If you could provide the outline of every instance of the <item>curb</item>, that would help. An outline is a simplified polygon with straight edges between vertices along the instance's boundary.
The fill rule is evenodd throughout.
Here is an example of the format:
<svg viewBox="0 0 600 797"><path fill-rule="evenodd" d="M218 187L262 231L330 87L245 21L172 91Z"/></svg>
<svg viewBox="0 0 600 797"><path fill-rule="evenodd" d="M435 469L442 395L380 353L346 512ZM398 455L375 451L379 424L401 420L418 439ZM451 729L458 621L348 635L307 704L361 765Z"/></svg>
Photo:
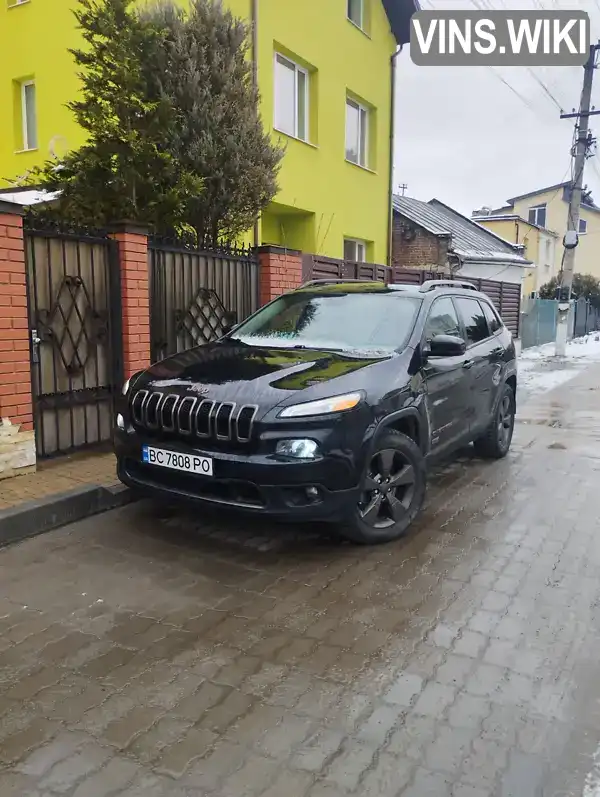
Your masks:
<svg viewBox="0 0 600 797"><path fill-rule="evenodd" d="M106 511L123 506L134 500L130 488L117 483L112 485L92 485L49 496L39 500L30 501L5 510L0 510L0 547L29 538Z"/></svg>

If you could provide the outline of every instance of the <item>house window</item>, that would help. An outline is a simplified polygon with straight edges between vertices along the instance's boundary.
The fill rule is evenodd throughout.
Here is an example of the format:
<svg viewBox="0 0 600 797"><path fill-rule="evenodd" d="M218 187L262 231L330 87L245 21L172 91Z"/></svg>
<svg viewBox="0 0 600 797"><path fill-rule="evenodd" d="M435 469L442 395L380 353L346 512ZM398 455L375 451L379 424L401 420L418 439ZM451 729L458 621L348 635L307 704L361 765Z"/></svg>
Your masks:
<svg viewBox="0 0 600 797"><path fill-rule="evenodd" d="M350 239L346 238L344 241L344 260L354 262L366 262L366 242L358 239Z"/></svg>
<svg viewBox="0 0 600 797"><path fill-rule="evenodd" d="M546 203L540 205L529 208L529 212L528 219L529 223L534 224L540 227L546 227Z"/></svg>
<svg viewBox="0 0 600 797"><path fill-rule="evenodd" d="M27 150L36 149L38 145L37 130L36 105L36 90L34 81L21 82L21 107L22 129L22 149Z"/></svg>
<svg viewBox="0 0 600 797"><path fill-rule="evenodd" d="M587 232L587 221L580 218L579 223L579 234L586 234Z"/></svg>
<svg viewBox="0 0 600 797"><path fill-rule="evenodd" d="M275 54L275 115L274 124L276 129L293 137L306 141L308 137L308 72L297 64L279 54Z"/></svg>
<svg viewBox="0 0 600 797"><path fill-rule="evenodd" d="M368 130L369 114L367 109L353 100L347 98L346 107L346 160L363 167L367 167L368 137Z"/></svg>
<svg viewBox="0 0 600 797"><path fill-rule="evenodd" d="M364 30L364 0L347 0L347 18L359 28Z"/></svg>

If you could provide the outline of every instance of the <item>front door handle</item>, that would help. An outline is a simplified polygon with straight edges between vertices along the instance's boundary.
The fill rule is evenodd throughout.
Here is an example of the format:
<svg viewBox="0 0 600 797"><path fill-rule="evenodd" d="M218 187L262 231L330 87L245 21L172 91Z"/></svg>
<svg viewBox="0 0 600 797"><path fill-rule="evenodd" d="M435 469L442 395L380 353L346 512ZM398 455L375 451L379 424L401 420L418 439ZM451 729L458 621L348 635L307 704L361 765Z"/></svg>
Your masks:
<svg viewBox="0 0 600 797"><path fill-rule="evenodd" d="M38 334L38 329L31 329L30 332L31 343L32 361L33 364L39 364L39 346L42 341Z"/></svg>
<svg viewBox="0 0 600 797"><path fill-rule="evenodd" d="M463 368L465 369L469 369L473 367L474 363L474 361L472 360L468 360L463 363Z"/></svg>

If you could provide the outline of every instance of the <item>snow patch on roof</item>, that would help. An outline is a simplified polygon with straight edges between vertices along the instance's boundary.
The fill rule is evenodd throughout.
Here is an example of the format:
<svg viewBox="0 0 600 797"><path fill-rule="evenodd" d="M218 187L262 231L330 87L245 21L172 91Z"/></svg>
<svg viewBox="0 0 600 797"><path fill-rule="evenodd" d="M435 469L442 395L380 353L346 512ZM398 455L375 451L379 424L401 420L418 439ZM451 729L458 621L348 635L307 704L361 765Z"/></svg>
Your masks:
<svg viewBox="0 0 600 797"><path fill-rule="evenodd" d="M0 192L0 201L15 203L26 207L55 200L59 196L59 192L51 192L32 189L33 190L20 190L12 192Z"/></svg>

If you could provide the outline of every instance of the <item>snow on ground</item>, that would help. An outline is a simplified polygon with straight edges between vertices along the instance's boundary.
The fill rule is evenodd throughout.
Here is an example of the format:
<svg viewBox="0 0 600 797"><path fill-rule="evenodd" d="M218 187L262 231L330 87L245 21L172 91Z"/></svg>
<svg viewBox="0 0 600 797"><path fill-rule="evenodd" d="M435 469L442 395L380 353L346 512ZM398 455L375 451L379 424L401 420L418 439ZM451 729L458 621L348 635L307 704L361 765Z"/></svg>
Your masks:
<svg viewBox="0 0 600 797"><path fill-rule="evenodd" d="M600 362L600 332L595 332L567 343L567 350L565 358L555 357L555 344L551 343L525 349L521 353L518 360L519 386L519 393L528 396L547 392L569 381L582 372L589 363Z"/></svg>

